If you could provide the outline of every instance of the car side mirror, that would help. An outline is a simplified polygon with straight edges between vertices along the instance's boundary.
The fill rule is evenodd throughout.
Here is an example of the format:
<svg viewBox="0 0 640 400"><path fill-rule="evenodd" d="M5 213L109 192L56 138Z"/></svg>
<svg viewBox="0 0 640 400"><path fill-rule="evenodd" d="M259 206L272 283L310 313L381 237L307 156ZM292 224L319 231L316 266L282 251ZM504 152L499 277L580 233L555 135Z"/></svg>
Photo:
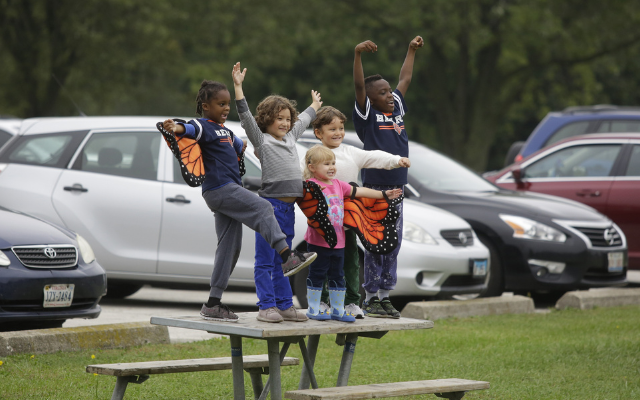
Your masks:
<svg viewBox="0 0 640 400"><path fill-rule="evenodd" d="M516 183L518 189L524 188L523 176L523 172L520 166L514 166L511 170L512 175Z"/></svg>
<svg viewBox="0 0 640 400"><path fill-rule="evenodd" d="M245 188L252 191L258 191L262 186L261 178L257 177L247 176L242 179L244 188Z"/></svg>

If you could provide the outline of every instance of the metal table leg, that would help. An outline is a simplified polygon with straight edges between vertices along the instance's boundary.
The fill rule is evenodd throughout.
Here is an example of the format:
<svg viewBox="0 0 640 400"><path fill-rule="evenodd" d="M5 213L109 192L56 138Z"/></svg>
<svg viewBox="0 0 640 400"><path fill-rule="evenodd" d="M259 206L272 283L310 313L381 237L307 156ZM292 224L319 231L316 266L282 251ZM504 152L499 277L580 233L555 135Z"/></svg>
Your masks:
<svg viewBox="0 0 640 400"><path fill-rule="evenodd" d="M351 366L355 351L357 339L358 339L358 333L350 333L346 335L345 343L343 350L343 354L340 367L336 386L347 386L350 373Z"/></svg>
<svg viewBox="0 0 640 400"><path fill-rule="evenodd" d="M244 379L242 348L242 336L230 335L232 366L233 385L234 395L234 400L245 400Z"/></svg>
<svg viewBox="0 0 640 400"><path fill-rule="evenodd" d="M271 376L269 375L263 389L261 394L259 398L259 400L266 400L269 392L270 390L270 382ZM282 348L280 351L279 359L280 363L279 365L281 365L285 358L289 347L291 343L284 343ZM270 375L270 370L269 373Z"/></svg>
<svg viewBox="0 0 640 400"><path fill-rule="evenodd" d="M279 342L278 339L267 339L268 347L269 369L269 385L271 393L271 400L281 400L282 398L280 367Z"/></svg>
<svg viewBox="0 0 640 400"><path fill-rule="evenodd" d="M307 344L308 362L312 369L314 365L320 338L320 335L310 335ZM308 389L310 385L310 377L307 371L306 365L307 361L305 360L303 367L299 384L298 389Z"/></svg>

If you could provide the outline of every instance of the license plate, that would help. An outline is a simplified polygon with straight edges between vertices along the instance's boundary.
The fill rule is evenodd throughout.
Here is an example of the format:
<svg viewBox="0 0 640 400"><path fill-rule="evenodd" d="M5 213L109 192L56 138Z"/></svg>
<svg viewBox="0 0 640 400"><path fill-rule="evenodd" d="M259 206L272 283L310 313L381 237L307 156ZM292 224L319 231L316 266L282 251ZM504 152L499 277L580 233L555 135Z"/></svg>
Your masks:
<svg viewBox="0 0 640 400"><path fill-rule="evenodd" d="M624 253L620 252L617 252L613 253L608 253L608 271L611 272L619 272L623 270Z"/></svg>
<svg viewBox="0 0 640 400"><path fill-rule="evenodd" d="M46 285L44 288L44 297L43 306L44 308L63 307L69 307L72 303L75 284L55 284L53 285Z"/></svg>
<svg viewBox="0 0 640 400"><path fill-rule="evenodd" d="M474 260L473 263L472 275L475 277L482 276L486 276L487 272L488 262L487 260Z"/></svg>

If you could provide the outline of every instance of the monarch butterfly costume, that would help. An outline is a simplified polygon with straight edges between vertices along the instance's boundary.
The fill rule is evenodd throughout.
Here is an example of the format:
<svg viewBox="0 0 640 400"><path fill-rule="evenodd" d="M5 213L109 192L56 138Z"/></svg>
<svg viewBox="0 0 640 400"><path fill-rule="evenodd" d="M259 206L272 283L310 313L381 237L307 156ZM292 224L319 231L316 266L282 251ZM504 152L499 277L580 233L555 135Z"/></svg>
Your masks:
<svg viewBox="0 0 640 400"><path fill-rule="evenodd" d="M384 199L359 198L353 195L344 199L344 216L343 225L354 230L367 251L377 254L386 254L392 252L398 245L398 238L396 230L396 223L399 216L395 206L402 201L403 195L390 201L383 192ZM330 248L335 248L337 241L335 229L328 216L328 207L323 193L319 185L312 181L306 181L303 186L304 188L303 197L298 200L298 204L308 220L308 225L324 238ZM350 184L354 187L354 193L357 186L354 182Z"/></svg>
<svg viewBox="0 0 640 400"><path fill-rule="evenodd" d="M205 176L205 171L201 147L196 140L186 137L178 136L164 129L162 122L157 122L156 127L164 138L171 151L178 161L180 166L181 173L186 183L192 187L198 187L204 182ZM244 152L238 156L240 177L244 175L246 171L244 161ZM175 118L174 122L185 124L187 121ZM231 134L231 141L234 141L234 136L230 130Z"/></svg>

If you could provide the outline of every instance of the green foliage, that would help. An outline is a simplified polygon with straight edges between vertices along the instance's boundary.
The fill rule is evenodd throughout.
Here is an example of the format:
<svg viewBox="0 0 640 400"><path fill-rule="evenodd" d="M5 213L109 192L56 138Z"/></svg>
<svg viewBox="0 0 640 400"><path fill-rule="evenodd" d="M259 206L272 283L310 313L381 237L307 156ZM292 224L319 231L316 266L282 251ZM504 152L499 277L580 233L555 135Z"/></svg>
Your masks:
<svg viewBox="0 0 640 400"><path fill-rule="evenodd" d="M381 73L394 87L410 40L417 35L423 36L426 45L416 54L413 81L406 98L410 110L405 120L412 139L431 145L479 171L499 167L511 141L525 139L539 120L550 110L596 103L636 104L639 100L634 87L640 71L637 25L640 15L634 1L470 0L397 1L369 0L305 2L291 0L259 1L115 0L0 0L0 114L12 114L22 117L77 114L72 98L86 114L194 115L194 98L203 78L230 83L231 66L239 60L248 70L244 91L252 108L267 94L278 93L298 101L301 109L310 103L310 89L320 90L324 101L351 116L354 98L352 76L353 48L367 38L378 44L378 53L362 55L365 75ZM65 86L62 90L53 75Z"/></svg>

